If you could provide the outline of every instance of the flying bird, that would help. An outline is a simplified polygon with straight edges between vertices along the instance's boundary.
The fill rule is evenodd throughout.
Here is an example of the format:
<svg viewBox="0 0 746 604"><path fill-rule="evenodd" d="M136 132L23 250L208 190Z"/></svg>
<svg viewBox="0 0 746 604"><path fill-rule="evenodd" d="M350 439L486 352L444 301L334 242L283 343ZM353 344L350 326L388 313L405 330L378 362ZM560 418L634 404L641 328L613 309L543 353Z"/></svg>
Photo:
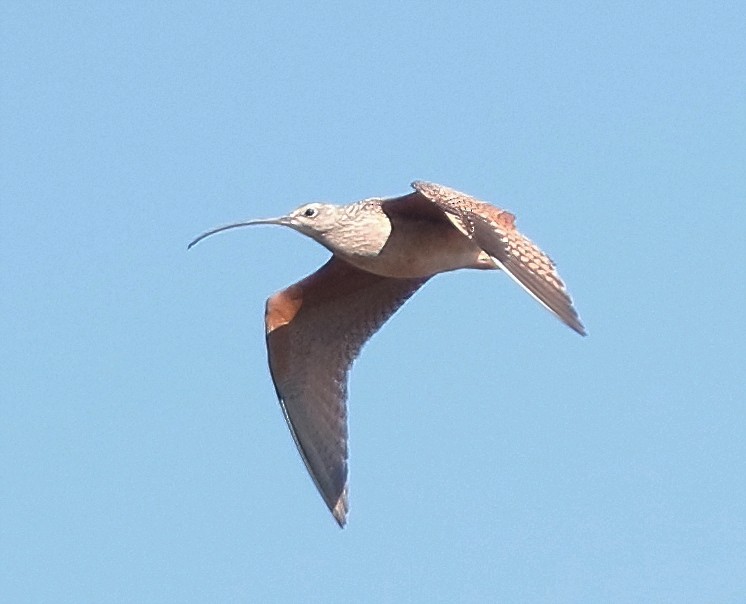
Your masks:
<svg viewBox="0 0 746 604"><path fill-rule="evenodd" d="M465 268L503 271L549 311L581 336L586 333L566 288L549 256L516 229L514 214L455 190L432 183L417 181L411 184L414 192L394 198L371 198L341 206L323 203L307 203L285 216L227 224L203 233L189 244L189 248L208 236L232 228L262 224L284 225L314 239L333 254L316 272L270 297L266 302L265 321L269 368L285 419L310 476L339 526L345 526L348 510L347 379L350 366L364 344L402 304L430 278L439 273Z"/></svg>

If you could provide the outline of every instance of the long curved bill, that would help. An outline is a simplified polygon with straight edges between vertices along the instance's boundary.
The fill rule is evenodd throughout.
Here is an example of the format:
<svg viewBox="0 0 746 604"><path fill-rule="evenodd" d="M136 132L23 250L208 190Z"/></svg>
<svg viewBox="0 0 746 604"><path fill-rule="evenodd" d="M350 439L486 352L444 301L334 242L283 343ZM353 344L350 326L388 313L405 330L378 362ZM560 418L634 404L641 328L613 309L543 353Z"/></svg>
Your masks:
<svg viewBox="0 0 746 604"><path fill-rule="evenodd" d="M288 218L284 216L275 218L250 220L219 226L201 234L188 244L188 249L190 249L199 242L212 235L220 232L236 228L253 225L266 224L282 225L287 224Z"/></svg>

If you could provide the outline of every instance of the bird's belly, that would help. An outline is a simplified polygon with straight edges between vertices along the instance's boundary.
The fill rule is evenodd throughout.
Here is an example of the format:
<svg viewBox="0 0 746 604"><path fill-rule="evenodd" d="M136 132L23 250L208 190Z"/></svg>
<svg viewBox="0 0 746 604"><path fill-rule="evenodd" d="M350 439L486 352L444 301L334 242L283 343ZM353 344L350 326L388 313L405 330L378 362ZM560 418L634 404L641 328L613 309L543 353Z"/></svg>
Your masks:
<svg viewBox="0 0 746 604"><path fill-rule="evenodd" d="M427 277L443 272L466 268L492 269L496 267L489 258L474 242L451 227L441 228L394 228L385 244L377 254L344 256L346 260L357 267L372 273L388 277L405 278Z"/></svg>

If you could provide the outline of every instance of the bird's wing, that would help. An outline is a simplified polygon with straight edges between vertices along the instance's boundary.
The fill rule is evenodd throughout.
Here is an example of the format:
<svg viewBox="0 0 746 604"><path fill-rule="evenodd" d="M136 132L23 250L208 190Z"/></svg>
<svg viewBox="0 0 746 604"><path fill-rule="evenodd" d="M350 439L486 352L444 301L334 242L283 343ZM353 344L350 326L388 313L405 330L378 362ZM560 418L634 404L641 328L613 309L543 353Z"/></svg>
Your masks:
<svg viewBox="0 0 746 604"><path fill-rule="evenodd" d="M533 297L571 328L582 335L587 335L566 288L556 269L555 264L548 255L515 228L515 216L509 212L450 188L432 183L417 181L411 184L417 192L441 209L457 229L470 238L494 260L496 264Z"/></svg>
<svg viewBox="0 0 746 604"><path fill-rule="evenodd" d="M383 277L362 271L333 256L324 266L301 281L275 294L267 300L265 319L269 364L276 391L289 427L302 458L321 495L340 526L344 526L347 512L347 375L350 366L364 344L403 303L424 283L427 279L398 279Z"/></svg>

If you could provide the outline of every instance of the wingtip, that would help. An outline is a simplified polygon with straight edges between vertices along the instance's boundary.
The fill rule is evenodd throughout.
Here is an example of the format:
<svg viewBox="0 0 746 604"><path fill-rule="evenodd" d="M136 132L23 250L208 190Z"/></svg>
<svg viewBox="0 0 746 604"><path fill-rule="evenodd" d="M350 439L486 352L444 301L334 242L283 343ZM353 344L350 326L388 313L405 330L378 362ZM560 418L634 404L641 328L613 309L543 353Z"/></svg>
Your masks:
<svg viewBox="0 0 746 604"><path fill-rule="evenodd" d="M585 327L574 308L575 307L570 306L572 317L565 317L550 308L549 310L559 318L565 324L582 337L586 337L588 334Z"/></svg>
<svg viewBox="0 0 746 604"><path fill-rule="evenodd" d="M348 510L347 505L347 497L345 492L339 499L337 503L331 510L333 516L336 521L341 529L345 528L347 520L347 514Z"/></svg>
<svg viewBox="0 0 746 604"><path fill-rule="evenodd" d="M583 323L578 323L578 325L577 326L571 325L570 327L577 333L582 337L587 337L588 333L586 329L582 324Z"/></svg>

